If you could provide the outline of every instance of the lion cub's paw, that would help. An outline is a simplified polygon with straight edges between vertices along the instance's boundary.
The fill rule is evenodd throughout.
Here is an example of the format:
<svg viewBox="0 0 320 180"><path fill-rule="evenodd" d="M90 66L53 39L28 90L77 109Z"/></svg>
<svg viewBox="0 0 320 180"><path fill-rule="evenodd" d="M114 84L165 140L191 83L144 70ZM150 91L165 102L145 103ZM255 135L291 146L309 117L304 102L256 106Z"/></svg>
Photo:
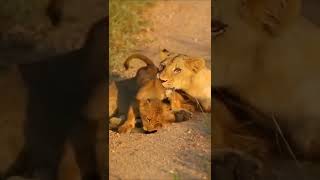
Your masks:
<svg viewBox="0 0 320 180"><path fill-rule="evenodd" d="M176 122L180 122L185 121L192 119L193 115L193 113L187 110L181 109L182 110L175 111L175 116Z"/></svg>
<svg viewBox="0 0 320 180"><path fill-rule="evenodd" d="M165 92L165 96L167 97L171 97L171 96L173 92L173 90L171 89L166 89Z"/></svg>
<svg viewBox="0 0 320 180"><path fill-rule="evenodd" d="M122 125L118 128L118 132L122 134L123 133L130 133L131 131L134 127L132 124L126 124L126 123Z"/></svg>
<svg viewBox="0 0 320 180"><path fill-rule="evenodd" d="M124 119L116 117L113 117L109 119L109 129L115 129L116 130L123 121Z"/></svg>
<svg viewBox="0 0 320 180"><path fill-rule="evenodd" d="M257 180L262 179L261 167L261 163L259 161L239 152L231 150L217 150L219 151L214 151L213 156L213 179L217 179L240 180Z"/></svg>

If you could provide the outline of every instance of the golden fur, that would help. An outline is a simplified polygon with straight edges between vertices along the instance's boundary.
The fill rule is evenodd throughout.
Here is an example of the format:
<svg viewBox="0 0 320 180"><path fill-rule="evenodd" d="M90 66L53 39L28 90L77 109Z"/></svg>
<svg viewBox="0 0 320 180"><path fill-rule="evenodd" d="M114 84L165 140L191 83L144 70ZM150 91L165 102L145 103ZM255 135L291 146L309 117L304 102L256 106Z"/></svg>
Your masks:
<svg viewBox="0 0 320 180"><path fill-rule="evenodd" d="M319 69L320 65L319 56L320 48L318 44L320 40L320 29L300 15L300 0L262 0L258 1L248 0L244 1L238 0L231 0L229 1L217 1L213 4L214 12L213 22L222 22L227 25L223 33L218 35L214 36L213 51L215 74L214 83L215 86L223 86L231 88L250 103L265 113L270 115L274 115L281 128L291 142L291 146L297 154L307 158L315 158L319 157L320 143L317 143L320 136L319 130L320 126L319 120L320 118L320 97L319 93L320 89L319 82L320 73ZM270 122L258 122L270 128Z"/></svg>
<svg viewBox="0 0 320 180"><path fill-rule="evenodd" d="M139 87L143 86L146 83L154 78L158 72L158 69L151 60L147 57L141 54L134 54L130 56L129 56L124 63L124 66L126 70L129 68L129 63L134 59L139 59L146 63L147 66L140 68L137 72L135 77L136 79L136 81Z"/></svg>
<svg viewBox="0 0 320 180"><path fill-rule="evenodd" d="M122 105L126 106L128 110L127 114L127 118L125 122L119 127L118 131L121 133L127 133L131 131L135 126L136 122L136 117L140 116L143 124L143 129L148 132L156 130L163 127L168 123L176 121L176 113L180 113L181 110L193 111L194 107L191 105L186 103L181 95L176 92L171 92L169 99L169 103L164 102L164 99L168 98L166 95L166 89L162 85L160 81L156 77L157 69L153 62L146 57L142 55L137 55L137 54L129 57L124 64L127 69L129 66L129 61L133 58L138 58L146 62L147 66L140 68L137 72L137 74L134 78L126 80L126 87L124 90L118 89L120 93L118 95L119 100L124 99L120 96L129 96L132 98L131 99L127 98L123 101ZM121 88L119 82L115 82L119 84L118 86L109 86L109 88ZM128 86L134 89L137 91L130 91L130 88ZM123 109L120 103L118 109ZM110 96L109 100L113 98ZM127 93L131 93L130 95Z"/></svg>
<svg viewBox="0 0 320 180"><path fill-rule="evenodd" d="M213 115L212 128L214 129L213 134L214 139L213 144L216 149L225 148L229 148L239 150L255 156L261 159L269 156L273 147L269 141L271 139L272 139L266 131L255 123L253 123L253 120L262 119L269 119L252 107L247 105L236 98L232 97L226 93L221 93L222 89L215 89L214 91L219 93L214 93Z"/></svg>
<svg viewBox="0 0 320 180"><path fill-rule="evenodd" d="M109 117L113 116L116 112L117 108L118 94L118 90L114 81L113 81L109 83L109 105L108 107Z"/></svg>
<svg viewBox="0 0 320 180"><path fill-rule="evenodd" d="M162 85L166 88L170 88L182 90L192 97L192 99L197 100L201 105L204 111L209 112L211 111L211 70L206 67L205 63L205 59L196 57L191 57L186 55L173 53L165 49L161 51L161 60L162 58L161 67L162 67L158 78L162 81Z"/></svg>

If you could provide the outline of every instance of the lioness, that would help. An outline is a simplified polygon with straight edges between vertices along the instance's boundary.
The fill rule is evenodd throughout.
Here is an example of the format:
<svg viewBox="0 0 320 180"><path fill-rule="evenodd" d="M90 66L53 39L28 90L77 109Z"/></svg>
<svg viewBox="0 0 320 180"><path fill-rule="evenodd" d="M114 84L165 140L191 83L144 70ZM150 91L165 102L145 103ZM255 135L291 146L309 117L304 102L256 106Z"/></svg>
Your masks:
<svg viewBox="0 0 320 180"><path fill-rule="evenodd" d="M211 70L208 69L205 64L205 60L202 58L191 57L186 55L181 54L173 53L165 49L164 48L161 52L160 56L162 60L160 64L161 66L161 70L159 74L159 78L162 82L162 85L166 88L180 89L184 91L196 101L200 103L204 111L209 112L211 111Z"/></svg>
<svg viewBox="0 0 320 180"><path fill-rule="evenodd" d="M300 157L314 159L320 157L320 143L318 143L320 125L319 121L320 117L320 97L319 93L320 89L319 83L320 71L319 52L320 30L313 24L301 16L300 7L301 2L298 0L262 0L258 1L244 0L232 0L228 1L215 1L213 4L214 11L213 24L214 36L213 51L215 74L214 85L228 87L257 108L273 117L273 121L267 121L258 122L271 129L278 124L289 141L291 147L296 155L300 155Z"/></svg>
<svg viewBox="0 0 320 180"><path fill-rule="evenodd" d="M165 124L176 121L175 117L175 113L182 109L193 110L193 106L188 104L184 102L184 98L176 92L173 92L170 94L169 101L172 101L171 105L162 101L167 98L166 90L156 76L158 69L153 63L150 59L142 55L136 55L129 56L123 65L128 68L130 60L134 58L138 58L145 62L148 66L143 67L138 70L137 74L134 78L138 87L135 97L131 103L128 108L127 119L119 128L118 131L122 133L130 132L135 126L136 121L136 117L140 115L143 125L143 129L146 131L154 131L164 126ZM121 98L121 93L119 99Z"/></svg>

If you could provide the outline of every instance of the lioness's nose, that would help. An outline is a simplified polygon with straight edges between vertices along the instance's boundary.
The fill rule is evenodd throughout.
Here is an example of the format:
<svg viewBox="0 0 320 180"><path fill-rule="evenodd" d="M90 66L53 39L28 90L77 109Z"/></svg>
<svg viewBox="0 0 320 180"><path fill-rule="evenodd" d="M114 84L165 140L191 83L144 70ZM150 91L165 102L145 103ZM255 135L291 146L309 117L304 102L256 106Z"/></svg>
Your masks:
<svg viewBox="0 0 320 180"><path fill-rule="evenodd" d="M164 80L159 78L159 79L161 82L162 83L166 82L168 80Z"/></svg>

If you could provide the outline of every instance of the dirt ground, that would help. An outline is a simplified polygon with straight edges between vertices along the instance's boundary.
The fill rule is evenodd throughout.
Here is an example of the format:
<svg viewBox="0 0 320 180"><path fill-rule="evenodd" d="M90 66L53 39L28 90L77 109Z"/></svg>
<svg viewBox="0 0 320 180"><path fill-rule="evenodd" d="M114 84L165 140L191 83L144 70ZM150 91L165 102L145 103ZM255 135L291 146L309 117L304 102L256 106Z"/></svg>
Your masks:
<svg viewBox="0 0 320 180"><path fill-rule="evenodd" d="M165 48L172 51L191 55L204 57L207 61L207 66L211 68L211 2L208 0L203 0L199 1L195 0L175 0L171 1L157 1L152 8L147 8L143 14L145 18L151 22L152 26L145 29L145 31L138 35L137 39L143 39L151 41L150 43L145 43L138 45L134 52L142 53L152 59L157 66L159 63L159 53L160 49ZM131 77L135 75L137 69L145 64L138 62L132 62L132 68L127 71L123 68L122 63L126 59L119 59L119 66L109 70L114 77Z"/></svg>
<svg viewBox="0 0 320 180"><path fill-rule="evenodd" d="M196 113L193 120L175 124L153 134L143 134L140 130L130 134L122 134L109 130L109 177L111 180L120 179L211 179L211 114ZM208 68L211 63L211 0L205 0L199 1L191 0L182 0L178 1L159 1L143 15L152 22L153 26L141 34L138 38L149 38L152 42L139 46L136 50L141 53L146 55L152 59L157 65L159 62L159 52L160 48L166 48L173 51L198 56L202 56L208 60ZM126 71L120 68L111 70L114 76L127 77L133 76L139 66L138 64L133 66L130 71Z"/></svg>

